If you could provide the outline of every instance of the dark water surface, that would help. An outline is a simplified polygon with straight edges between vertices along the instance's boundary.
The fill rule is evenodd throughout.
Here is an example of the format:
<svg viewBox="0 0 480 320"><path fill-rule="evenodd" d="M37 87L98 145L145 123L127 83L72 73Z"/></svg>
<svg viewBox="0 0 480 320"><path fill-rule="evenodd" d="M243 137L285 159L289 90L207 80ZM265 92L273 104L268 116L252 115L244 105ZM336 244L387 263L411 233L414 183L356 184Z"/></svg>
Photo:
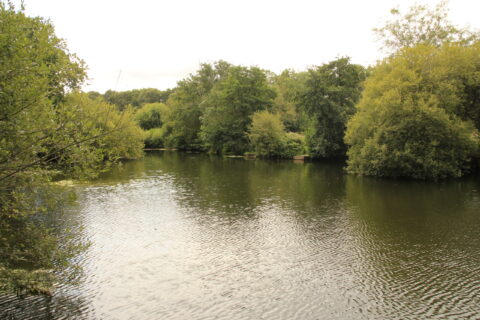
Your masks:
<svg viewBox="0 0 480 320"><path fill-rule="evenodd" d="M218 158L204 155L162 152L148 154L145 159L122 164L93 183L78 186L79 200L72 214L84 224L80 238L91 242L89 249L79 258L84 269L80 286L73 287L60 284L53 298L0 298L0 318L13 319L480 319L480 178L474 177L438 183L378 180L345 175L341 165L325 163L300 163Z"/></svg>

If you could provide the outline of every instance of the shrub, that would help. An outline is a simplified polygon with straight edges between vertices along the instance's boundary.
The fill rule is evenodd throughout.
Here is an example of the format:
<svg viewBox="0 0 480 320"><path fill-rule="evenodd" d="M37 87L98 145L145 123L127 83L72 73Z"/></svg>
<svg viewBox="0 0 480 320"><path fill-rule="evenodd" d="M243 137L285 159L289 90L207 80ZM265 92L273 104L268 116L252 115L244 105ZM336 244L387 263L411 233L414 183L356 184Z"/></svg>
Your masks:
<svg viewBox="0 0 480 320"><path fill-rule="evenodd" d="M253 148L257 155L261 157L278 158L289 158L304 152L304 138L301 134L290 132L286 133L279 114L273 114L267 111L261 111L255 113L252 118L252 125L250 129L249 137Z"/></svg>
<svg viewBox="0 0 480 320"><path fill-rule="evenodd" d="M152 128L154 129L147 130L145 133L144 143L146 148L162 148L165 146L164 139L164 132L163 128Z"/></svg>
<svg viewBox="0 0 480 320"><path fill-rule="evenodd" d="M468 163L478 148L478 131L480 124L480 93L478 89L480 82L478 75L480 68L480 44L465 46L454 44L448 44L438 47L423 45L404 49L376 66L371 77L365 82L365 90L357 108L358 112L353 116L347 125L345 141L350 147L348 153L348 170L356 173L384 177L406 177L418 179L436 179L461 176L467 171Z"/></svg>
<svg viewBox="0 0 480 320"><path fill-rule="evenodd" d="M397 88L388 92L383 91L380 96L371 99L368 95L370 88L360 104L359 111L348 124L345 140L350 147L348 151L348 168L351 172L367 175L382 177L405 177L417 179L436 179L462 176L466 170L468 161L476 148L475 128L470 121L463 121L457 116L449 113L444 109L439 107L438 101L434 95L402 92L402 85L397 82Z"/></svg>
<svg viewBox="0 0 480 320"><path fill-rule="evenodd" d="M282 153L282 157L289 158L290 158L296 155L300 155L305 153L306 152L305 147L305 137L301 134L293 132L287 132L285 135Z"/></svg>
<svg viewBox="0 0 480 320"><path fill-rule="evenodd" d="M251 144L258 156L269 157L280 157L283 151L285 136L285 132L283 124L278 114L273 114L267 111L255 112L252 118L252 124L250 130L249 137Z"/></svg>

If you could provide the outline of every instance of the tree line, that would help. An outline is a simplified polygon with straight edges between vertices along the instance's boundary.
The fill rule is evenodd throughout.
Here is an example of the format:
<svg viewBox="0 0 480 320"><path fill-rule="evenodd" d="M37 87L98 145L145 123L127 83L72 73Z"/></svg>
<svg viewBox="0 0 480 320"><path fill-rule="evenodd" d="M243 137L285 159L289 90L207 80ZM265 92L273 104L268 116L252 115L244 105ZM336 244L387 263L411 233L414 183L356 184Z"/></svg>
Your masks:
<svg viewBox="0 0 480 320"><path fill-rule="evenodd" d="M165 91L146 89L118 92L107 91L102 98L121 109L130 104L136 109L135 119L144 131L144 141L147 148L171 148L240 155L251 152L261 157L290 158L294 155L307 154L314 158L346 158L348 172L379 177L425 179L434 180L465 175L471 169L472 160L479 157L480 102L479 77L479 33L449 23L446 3L442 2L433 9L417 4L404 14L395 9L391 11L392 17L383 27L374 30L381 41L388 57L367 68L350 62L349 57L342 57L301 72L286 70L278 74L255 67L236 66L224 61L201 64L199 70L179 82L175 88ZM145 101L147 94L157 100Z"/></svg>
<svg viewBox="0 0 480 320"><path fill-rule="evenodd" d="M90 91L87 95L95 100L108 102L120 109L130 106L136 110L135 118L140 127L145 131L145 144L147 148L173 148L184 150L204 151L219 154L230 154L241 155L248 151L264 157L290 158L294 155L308 153L315 157L344 157L346 148L343 138L346 121L355 111L355 105L361 94L363 82L368 74L367 68L351 63L349 57L342 57L324 65L312 67L303 73L287 69L278 75L258 67L237 66L221 60L213 63L203 63L197 72L178 82L176 87L167 91L156 90L156 100L133 105L140 99L128 97L143 96L145 92L154 92L155 89L143 89L120 92L107 91L104 95Z"/></svg>

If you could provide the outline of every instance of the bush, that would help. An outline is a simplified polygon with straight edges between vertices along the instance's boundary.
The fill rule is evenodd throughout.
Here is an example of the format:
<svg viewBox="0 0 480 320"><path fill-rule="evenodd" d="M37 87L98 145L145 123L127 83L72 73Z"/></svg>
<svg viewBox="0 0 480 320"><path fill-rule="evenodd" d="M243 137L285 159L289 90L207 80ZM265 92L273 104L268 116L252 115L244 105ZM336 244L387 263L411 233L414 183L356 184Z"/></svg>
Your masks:
<svg viewBox="0 0 480 320"><path fill-rule="evenodd" d="M425 45L404 49L376 66L371 77L365 82L365 90L357 107L358 111L348 123L345 141L350 147L348 153L348 169L352 172L368 175L384 177L406 177L418 179L436 179L461 176L467 171L468 163L477 151L480 120L480 79L478 75L480 68L480 44L469 46L447 44L439 48Z"/></svg>
<svg viewBox="0 0 480 320"><path fill-rule="evenodd" d="M250 129L249 138L252 145L258 156L271 157L277 157L281 156L283 147L285 133L283 124L279 115L270 113L266 111L255 112L252 118L252 124Z"/></svg>
<svg viewBox="0 0 480 320"><path fill-rule="evenodd" d="M143 134L141 129L134 120L134 112L130 107L121 112L117 111L116 107L101 100L91 100L86 93L72 93L67 97L65 105L73 107L74 105L79 111L77 120L83 129L93 135L98 135L98 138L91 143L96 152L100 154L103 161L106 160L114 161L120 159L131 159L143 157ZM85 147L79 151L78 157L85 153Z"/></svg>
<svg viewBox="0 0 480 320"><path fill-rule="evenodd" d="M301 134L293 132L287 132L285 135L282 153L282 157L289 158L290 158L296 155L301 155L305 153L306 153L305 146L305 137Z"/></svg>
<svg viewBox="0 0 480 320"><path fill-rule="evenodd" d="M475 148L475 142L471 136L472 128L469 124L449 115L443 110L436 107L421 105L414 106L396 106L389 116L382 119L383 123L361 144L353 144L348 153L349 157L348 164L350 171L381 177L406 177L418 179L434 179L452 177L459 177L463 174L470 156ZM351 130L347 136L347 142L351 141L353 132Z"/></svg>
<svg viewBox="0 0 480 320"><path fill-rule="evenodd" d="M304 152L304 137L300 134L291 132L286 133L279 114L273 114L267 111L255 112L252 118L252 125L250 129L249 137L253 148L257 155L261 157L278 158L289 158Z"/></svg>
<svg viewBox="0 0 480 320"><path fill-rule="evenodd" d="M146 148L162 148L165 146L164 139L164 132L163 128L152 128L154 129L147 130L145 133L144 143Z"/></svg>

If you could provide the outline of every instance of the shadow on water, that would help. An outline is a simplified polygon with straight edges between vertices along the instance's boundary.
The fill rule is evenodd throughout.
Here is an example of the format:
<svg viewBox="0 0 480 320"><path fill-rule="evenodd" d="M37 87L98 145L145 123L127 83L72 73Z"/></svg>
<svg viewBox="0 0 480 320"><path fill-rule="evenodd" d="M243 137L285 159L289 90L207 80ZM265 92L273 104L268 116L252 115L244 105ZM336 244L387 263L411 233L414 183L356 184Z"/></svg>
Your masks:
<svg viewBox="0 0 480 320"><path fill-rule="evenodd" d="M344 181L342 165L331 163L295 163L291 161L277 161L249 160L211 156L203 154L188 154L176 152L149 152L143 161L130 161L118 166L93 183L102 185L109 184L127 183L134 179L151 179L160 175L172 178L180 191L178 195L182 201L186 201L191 205L206 210L200 211L207 214L214 212L221 215L255 215L254 209L263 202L274 198L286 205L300 208L301 212L307 211L316 212L318 207L335 200L344 193Z"/></svg>
<svg viewBox="0 0 480 320"><path fill-rule="evenodd" d="M88 307L82 299L71 295L61 295L57 294L53 297L46 297L32 296L21 298L14 296L6 296L0 297L0 319L11 320L23 320L27 319L36 320L71 319L85 319L86 317Z"/></svg>
<svg viewBox="0 0 480 320"><path fill-rule="evenodd" d="M346 185L347 203L352 219L357 219L358 225L367 230L377 240L389 243L405 243L409 244L430 243L456 246L460 240L467 247L478 245L466 239L478 240L477 237L468 237L475 234L478 224L479 193L480 187L479 180L475 177L438 183L402 181L386 181L352 176L348 176Z"/></svg>
<svg viewBox="0 0 480 320"><path fill-rule="evenodd" d="M78 295L78 284L81 283L83 274L78 267L84 255L87 244L82 234L83 228L82 222L77 213L78 208L73 201L71 189L59 186L50 186L43 191L48 195L55 194L55 200L50 203L46 212L30 216L38 232L49 230L45 234L59 242L60 250L47 246L37 249L35 242L40 240L28 228L16 230L22 237L22 243L33 243L33 249L30 253L29 260L26 259L25 263L32 263L45 259L45 255L52 256L55 261L55 270L56 282L54 283L53 296L36 295L27 295L23 293L16 295L3 292L0 296L0 319L66 319L75 318L82 319L81 315L88 309L88 305L83 297ZM74 257L69 264L62 258L55 257L55 255L64 255L68 257Z"/></svg>
<svg viewBox="0 0 480 320"><path fill-rule="evenodd" d="M79 205L72 209L85 227L79 238L92 240L92 247L82 256L85 273L82 285L77 288L64 287L48 301L43 298L29 298L23 302L14 299L0 300L0 315L25 315L24 319L58 319L70 316L87 319L133 317L141 313L145 319L169 318L276 319L363 319L476 318L480 302L476 292L480 286L480 180L476 177L437 183L379 180L346 175L341 165L335 163L249 160L173 152L150 152L143 160L125 162L102 175L98 180L78 186Z"/></svg>
<svg viewBox="0 0 480 320"><path fill-rule="evenodd" d="M190 205L198 208L200 213L212 213L228 217L232 215L240 215L255 216L255 208L267 202L275 201L305 214L318 212L318 208L335 201L344 194L344 177L341 165L332 163L295 163L291 161L271 161L224 158L199 154L165 153L159 158L154 155L147 157L146 162L155 162L155 169L151 174L161 173L171 176L182 191L179 195L181 201L185 201ZM149 165L145 164L147 175Z"/></svg>
<svg viewBox="0 0 480 320"><path fill-rule="evenodd" d="M459 180L446 181L438 183L380 180L351 176L346 177L346 205L348 209L349 229L354 236L352 252L357 256L358 267L363 275L359 281L369 294L378 312L408 314L411 319L422 317L452 319L459 317L467 319L477 317L479 312L477 291L480 285L480 239L478 232L480 225L480 185L478 177L473 176Z"/></svg>

